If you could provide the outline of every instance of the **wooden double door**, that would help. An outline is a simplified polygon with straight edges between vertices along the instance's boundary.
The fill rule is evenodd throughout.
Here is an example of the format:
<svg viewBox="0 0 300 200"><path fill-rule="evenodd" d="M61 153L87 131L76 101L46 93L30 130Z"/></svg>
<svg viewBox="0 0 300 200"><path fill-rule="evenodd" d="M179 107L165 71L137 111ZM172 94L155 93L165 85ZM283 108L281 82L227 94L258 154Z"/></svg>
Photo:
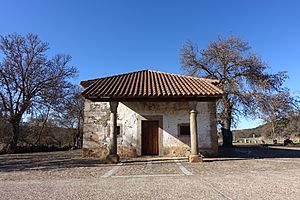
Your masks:
<svg viewBox="0 0 300 200"><path fill-rule="evenodd" d="M157 121L142 121L142 155L158 155L159 153L159 122Z"/></svg>

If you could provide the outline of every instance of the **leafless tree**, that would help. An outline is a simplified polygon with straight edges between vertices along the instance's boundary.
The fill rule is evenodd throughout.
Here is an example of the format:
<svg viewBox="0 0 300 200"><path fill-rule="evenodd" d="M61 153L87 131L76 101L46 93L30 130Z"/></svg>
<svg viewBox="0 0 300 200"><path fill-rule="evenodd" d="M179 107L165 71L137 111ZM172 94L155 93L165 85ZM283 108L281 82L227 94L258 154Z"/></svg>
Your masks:
<svg viewBox="0 0 300 200"><path fill-rule="evenodd" d="M300 114L298 113L297 112L294 116L290 116L289 119L288 123L282 132L282 135L280 136L287 137L285 136L292 137L298 137L299 139L300 135Z"/></svg>
<svg viewBox="0 0 300 200"><path fill-rule="evenodd" d="M278 93L270 94L268 94L256 95L257 103L257 114L259 118L263 119L266 123L270 123L271 127L271 137L273 138L275 137L276 129L278 132L278 125L281 124L281 126L285 120L286 124L283 126L287 125L289 121L289 117L294 116L296 113L296 109L297 103L295 99L291 96L288 89L286 89Z"/></svg>
<svg viewBox="0 0 300 200"><path fill-rule="evenodd" d="M8 118L13 130L12 137L7 149L8 152L14 152L16 148L20 132L20 123L25 113L30 113L35 106L41 104L51 104L59 101L64 98L66 89L71 87L71 84L68 79L75 76L77 72L76 68L69 66L71 59L70 55L57 54L51 60L47 57L46 53L49 48L48 44L41 41L37 35L31 34L24 36L17 34L10 34L5 36L0 36L0 100L4 110L8 114Z"/></svg>
<svg viewBox="0 0 300 200"><path fill-rule="evenodd" d="M223 146L232 146L232 135L231 128L237 117L242 114L247 116L255 111L252 106L257 93L263 93L266 91L275 91L280 89L287 76L286 72L280 72L276 74L271 74L266 71L270 68L256 54L251 52L251 48L248 43L237 37L233 36L231 36L224 38L220 37L215 41L211 42L206 49L199 51L197 45L189 41L184 44L182 48L181 59L182 68L190 75L220 80L219 81L218 85L224 92L222 99L218 102L219 116L222 126L223 142Z"/></svg>
<svg viewBox="0 0 300 200"><path fill-rule="evenodd" d="M62 102L60 106L53 115L54 116L54 120L57 126L66 128L71 129L75 131L73 135L73 142L74 140L73 146L77 148L81 148L83 130L84 106L84 100L81 94L82 90L79 86L75 86L71 88L70 89L68 93L69 95L66 97L64 102Z"/></svg>
<svg viewBox="0 0 300 200"><path fill-rule="evenodd" d="M27 123L28 128L30 128L30 133L32 133L28 136L32 139L31 140L35 139L35 141L31 144L34 145L40 145L41 140L45 135L46 130L48 127L48 120L51 113L51 107L49 106L45 106L47 107L38 107L40 108L35 110L37 111L31 113L31 115Z"/></svg>

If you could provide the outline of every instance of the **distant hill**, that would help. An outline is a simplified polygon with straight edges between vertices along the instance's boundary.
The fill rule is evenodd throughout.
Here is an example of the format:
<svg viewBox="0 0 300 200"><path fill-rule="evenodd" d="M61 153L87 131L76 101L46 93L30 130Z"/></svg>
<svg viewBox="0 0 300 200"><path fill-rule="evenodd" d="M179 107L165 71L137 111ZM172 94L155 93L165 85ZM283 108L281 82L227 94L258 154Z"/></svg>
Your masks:
<svg viewBox="0 0 300 200"><path fill-rule="evenodd" d="M266 132L270 132L270 125L268 124L265 124L261 125L255 128L246 129L236 130L233 131L234 136L238 138L248 138L253 137L254 134L256 138L257 137L261 137L262 135L268 133Z"/></svg>
<svg viewBox="0 0 300 200"><path fill-rule="evenodd" d="M276 137L284 137L288 136L289 137L300 137L300 116L295 116L287 119L280 120L278 123L278 126L276 130ZM271 138L271 125L270 123L266 123L255 128L247 129L235 130L233 131L233 135L237 138L251 138L254 134L256 138L257 137Z"/></svg>

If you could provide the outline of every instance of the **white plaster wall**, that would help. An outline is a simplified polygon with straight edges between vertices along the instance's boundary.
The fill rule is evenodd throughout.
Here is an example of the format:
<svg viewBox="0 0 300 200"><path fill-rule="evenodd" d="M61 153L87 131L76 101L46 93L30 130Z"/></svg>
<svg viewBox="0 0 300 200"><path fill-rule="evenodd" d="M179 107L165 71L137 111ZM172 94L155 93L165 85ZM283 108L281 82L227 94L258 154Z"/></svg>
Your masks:
<svg viewBox="0 0 300 200"><path fill-rule="evenodd" d="M117 123L121 128L120 133L121 131L121 136L122 137L118 138L118 144L120 144L126 146L134 146L134 148L137 144L137 116L138 114L133 110L121 103L120 102L117 110L118 116Z"/></svg>
<svg viewBox="0 0 300 200"><path fill-rule="evenodd" d="M138 115L141 116L150 116L159 115L163 116L163 146L168 147L184 145L181 141L177 139L178 137L178 123L189 123L189 117L188 104L183 102L181 103L176 103L172 102L168 103L160 102L146 103L132 102L128 102L124 104L120 103L118 108L118 112L120 115L119 124L130 124L131 126L129 133L134 134L136 140L137 136L137 127L138 127L136 119Z"/></svg>
<svg viewBox="0 0 300 200"><path fill-rule="evenodd" d="M164 128L163 133L163 146L166 147L173 147L175 146L186 145L178 139L179 135L178 124L187 123L189 123L189 112L187 108L185 108L181 110L170 110L166 109L166 112L160 114L164 115L163 116L163 124Z"/></svg>
<svg viewBox="0 0 300 200"><path fill-rule="evenodd" d="M162 146L164 148L179 146L189 148L189 137L185 136L180 136L179 138L178 124L189 123L189 102L126 102L122 103L120 102L117 110L118 116L117 122L121 129L121 135L118 139L118 146L132 147L136 148L138 144L138 119L142 117L153 116L163 116L163 123ZM94 148L98 145L107 145L109 141L109 120L107 111L109 110L109 103L105 102L92 102L87 100L85 107L85 115L84 134L86 139L83 144L85 148ZM209 104L212 102L198 102L196 108L198 112L197 118L198 146L200 148L209 148L213 145L212 142L211 131L212 127L210 113ZM90 139L94 134L99 142L95 141L95 139Z"/></svg>
<svg viewBox="0 0 300 200"><path fill-rule="evenodd" d="M137 120L138 115L142 116L159 115L163 116L163 147L170 147L186 145L178 139L179 134L178 129L178 124L189 123L189 102L149 102L145 103L135 102L127 102L125 103L120 103L118 109L118 123L124 126L123 130L125 135L123 137L123 141L127 141L132 144L136 145L137 137ZM210 127L210 122L208 104L207 102L197 102L197 109L198 113L197 118L197 128L198 134L199 148L208 148L211 146Z"/></svg>
<svg viewBox="0 0 300 200"><path fill-rule="evenodd" d="M211 147L212 144L210 132L211 130L210 123L209 112L210 112L208 108L208 102L198 102L196 108L198 113L197 118L197 126L198 140L198 144L199 148L207 148Z"/></svg>

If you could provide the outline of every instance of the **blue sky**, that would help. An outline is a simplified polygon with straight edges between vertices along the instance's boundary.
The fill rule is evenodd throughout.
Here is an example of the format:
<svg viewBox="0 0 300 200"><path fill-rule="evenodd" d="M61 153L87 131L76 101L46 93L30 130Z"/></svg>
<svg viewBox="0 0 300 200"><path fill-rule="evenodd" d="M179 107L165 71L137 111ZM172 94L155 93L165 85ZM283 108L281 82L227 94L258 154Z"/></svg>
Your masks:
<svg viewBox="0 0 300 200"><path fill-rule="evenodd" d="M253 48L271 68L271 72L288 71L290 78L286 83L293 93L298 92L300 83L299 77L300 57L300 1L294 0L253 0L249 1L235 0L220 1L214 0L126 0L89 1L53 0L18 0L0 0L1 9L0 16L0 34L6 34L14 32L25 34L30 32L38 34L42 40L49 42L51 48L49 55L57 53L66 53L74 57L71 64L79 68L79 76L74 82L78 83L82 80L145 69L152 69L174 73L183 73L179 64L180 49L184 41L191 40L199 44L199 48L205 48L209 42L215 40L219 35L226 36L232 34L240 37L249 42ZM242 118L238 128L255 127L259 122Z"/></svg>

